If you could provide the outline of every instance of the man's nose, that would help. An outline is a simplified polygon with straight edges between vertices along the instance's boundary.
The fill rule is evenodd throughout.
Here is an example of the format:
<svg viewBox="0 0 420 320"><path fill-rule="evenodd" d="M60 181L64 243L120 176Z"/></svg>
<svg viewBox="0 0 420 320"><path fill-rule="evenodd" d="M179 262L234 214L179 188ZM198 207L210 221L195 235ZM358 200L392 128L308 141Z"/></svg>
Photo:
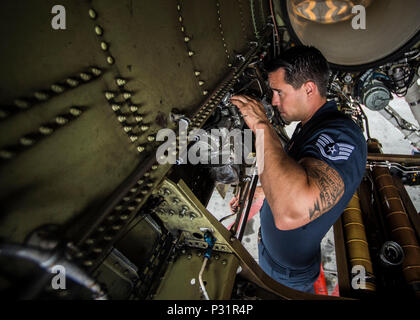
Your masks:
<svg viewBox="0 0 420 320"><path fill-rule="evenodd" d="M278 96L279 95L274 93L272 97L272 105L275 106L279 106L280 104L280 100Z"/></svg>

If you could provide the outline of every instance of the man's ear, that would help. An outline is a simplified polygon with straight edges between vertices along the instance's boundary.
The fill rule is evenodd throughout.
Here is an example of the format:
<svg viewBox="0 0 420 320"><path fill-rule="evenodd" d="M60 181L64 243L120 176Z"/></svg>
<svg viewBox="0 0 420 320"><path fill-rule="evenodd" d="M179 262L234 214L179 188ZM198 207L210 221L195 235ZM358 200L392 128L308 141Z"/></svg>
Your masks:
<svg viewBox="0 0 420 320"><path fill-rule="evenodd" d="M318 88L317 88L316 84L312 81L308 81L304 83L304 87L305 91L308 96L312 95L316 93Z"/></svg>

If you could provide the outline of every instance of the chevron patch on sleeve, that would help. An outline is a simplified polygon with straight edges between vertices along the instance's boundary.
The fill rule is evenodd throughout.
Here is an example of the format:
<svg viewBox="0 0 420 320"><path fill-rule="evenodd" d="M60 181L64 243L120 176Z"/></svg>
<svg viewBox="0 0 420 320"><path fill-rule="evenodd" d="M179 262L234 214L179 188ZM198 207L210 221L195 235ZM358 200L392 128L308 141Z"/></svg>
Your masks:
<svg viewBox="0 0 420 320"><path fill-rule="evenodd" d="M322 133L318 138L316 144L322 156L333 161L344 160L348 160L351 154L354 149L354 146L344 143L336 143L328 134Z"/></svg>

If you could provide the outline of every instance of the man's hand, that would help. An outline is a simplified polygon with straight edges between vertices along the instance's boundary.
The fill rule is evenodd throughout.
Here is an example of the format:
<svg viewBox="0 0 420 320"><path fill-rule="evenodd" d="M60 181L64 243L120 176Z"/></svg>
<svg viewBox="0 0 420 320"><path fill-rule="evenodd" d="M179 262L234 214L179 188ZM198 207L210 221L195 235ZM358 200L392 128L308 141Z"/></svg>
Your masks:
<svg viewBox="0 0 420 320"><path fill-rule="evenodd" d="M231 103L238 107L246 123L251 130L255 133L256 125L260 123L269 123L264 107L261 102L259 102L247 96L243 95L238 95L230 97Z"/></svg>

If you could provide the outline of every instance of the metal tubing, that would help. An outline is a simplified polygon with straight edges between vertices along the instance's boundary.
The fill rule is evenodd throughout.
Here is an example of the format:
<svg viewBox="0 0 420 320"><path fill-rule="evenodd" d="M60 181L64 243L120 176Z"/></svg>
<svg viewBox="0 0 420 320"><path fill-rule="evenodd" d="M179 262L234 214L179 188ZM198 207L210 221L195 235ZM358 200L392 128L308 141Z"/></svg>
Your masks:
<svg viewBox="0 0 420 320"><path fill-rule="evenodd" d="M359 198L356 192L348 204L342 215L343 228L345 232L346 244L350 264L352 267L357 266L362 266L366 270L366 274L369 280L365 285L365 289L369 291L376 291L376 285L373 280L375 279L373 271L372 263L369 251L369 245L367 241L366 235Z"/></svg>
<svg viewBox="0 0 420 320"><path fill-rule="evenodd" d="M391 232L392 239L398 243L403 248L405 256L403 264L403 273L409 285L416 289L416 295L420 298L420 291L418 290L420 283L420 247L416 237L416 234L410 222L401 198L388 168L380 167L374 167L373 172L374 182L379 194L384 216ZM381 152L380 144L376 141L370 141L369 145L369 149L377 152Z"/></svg>

